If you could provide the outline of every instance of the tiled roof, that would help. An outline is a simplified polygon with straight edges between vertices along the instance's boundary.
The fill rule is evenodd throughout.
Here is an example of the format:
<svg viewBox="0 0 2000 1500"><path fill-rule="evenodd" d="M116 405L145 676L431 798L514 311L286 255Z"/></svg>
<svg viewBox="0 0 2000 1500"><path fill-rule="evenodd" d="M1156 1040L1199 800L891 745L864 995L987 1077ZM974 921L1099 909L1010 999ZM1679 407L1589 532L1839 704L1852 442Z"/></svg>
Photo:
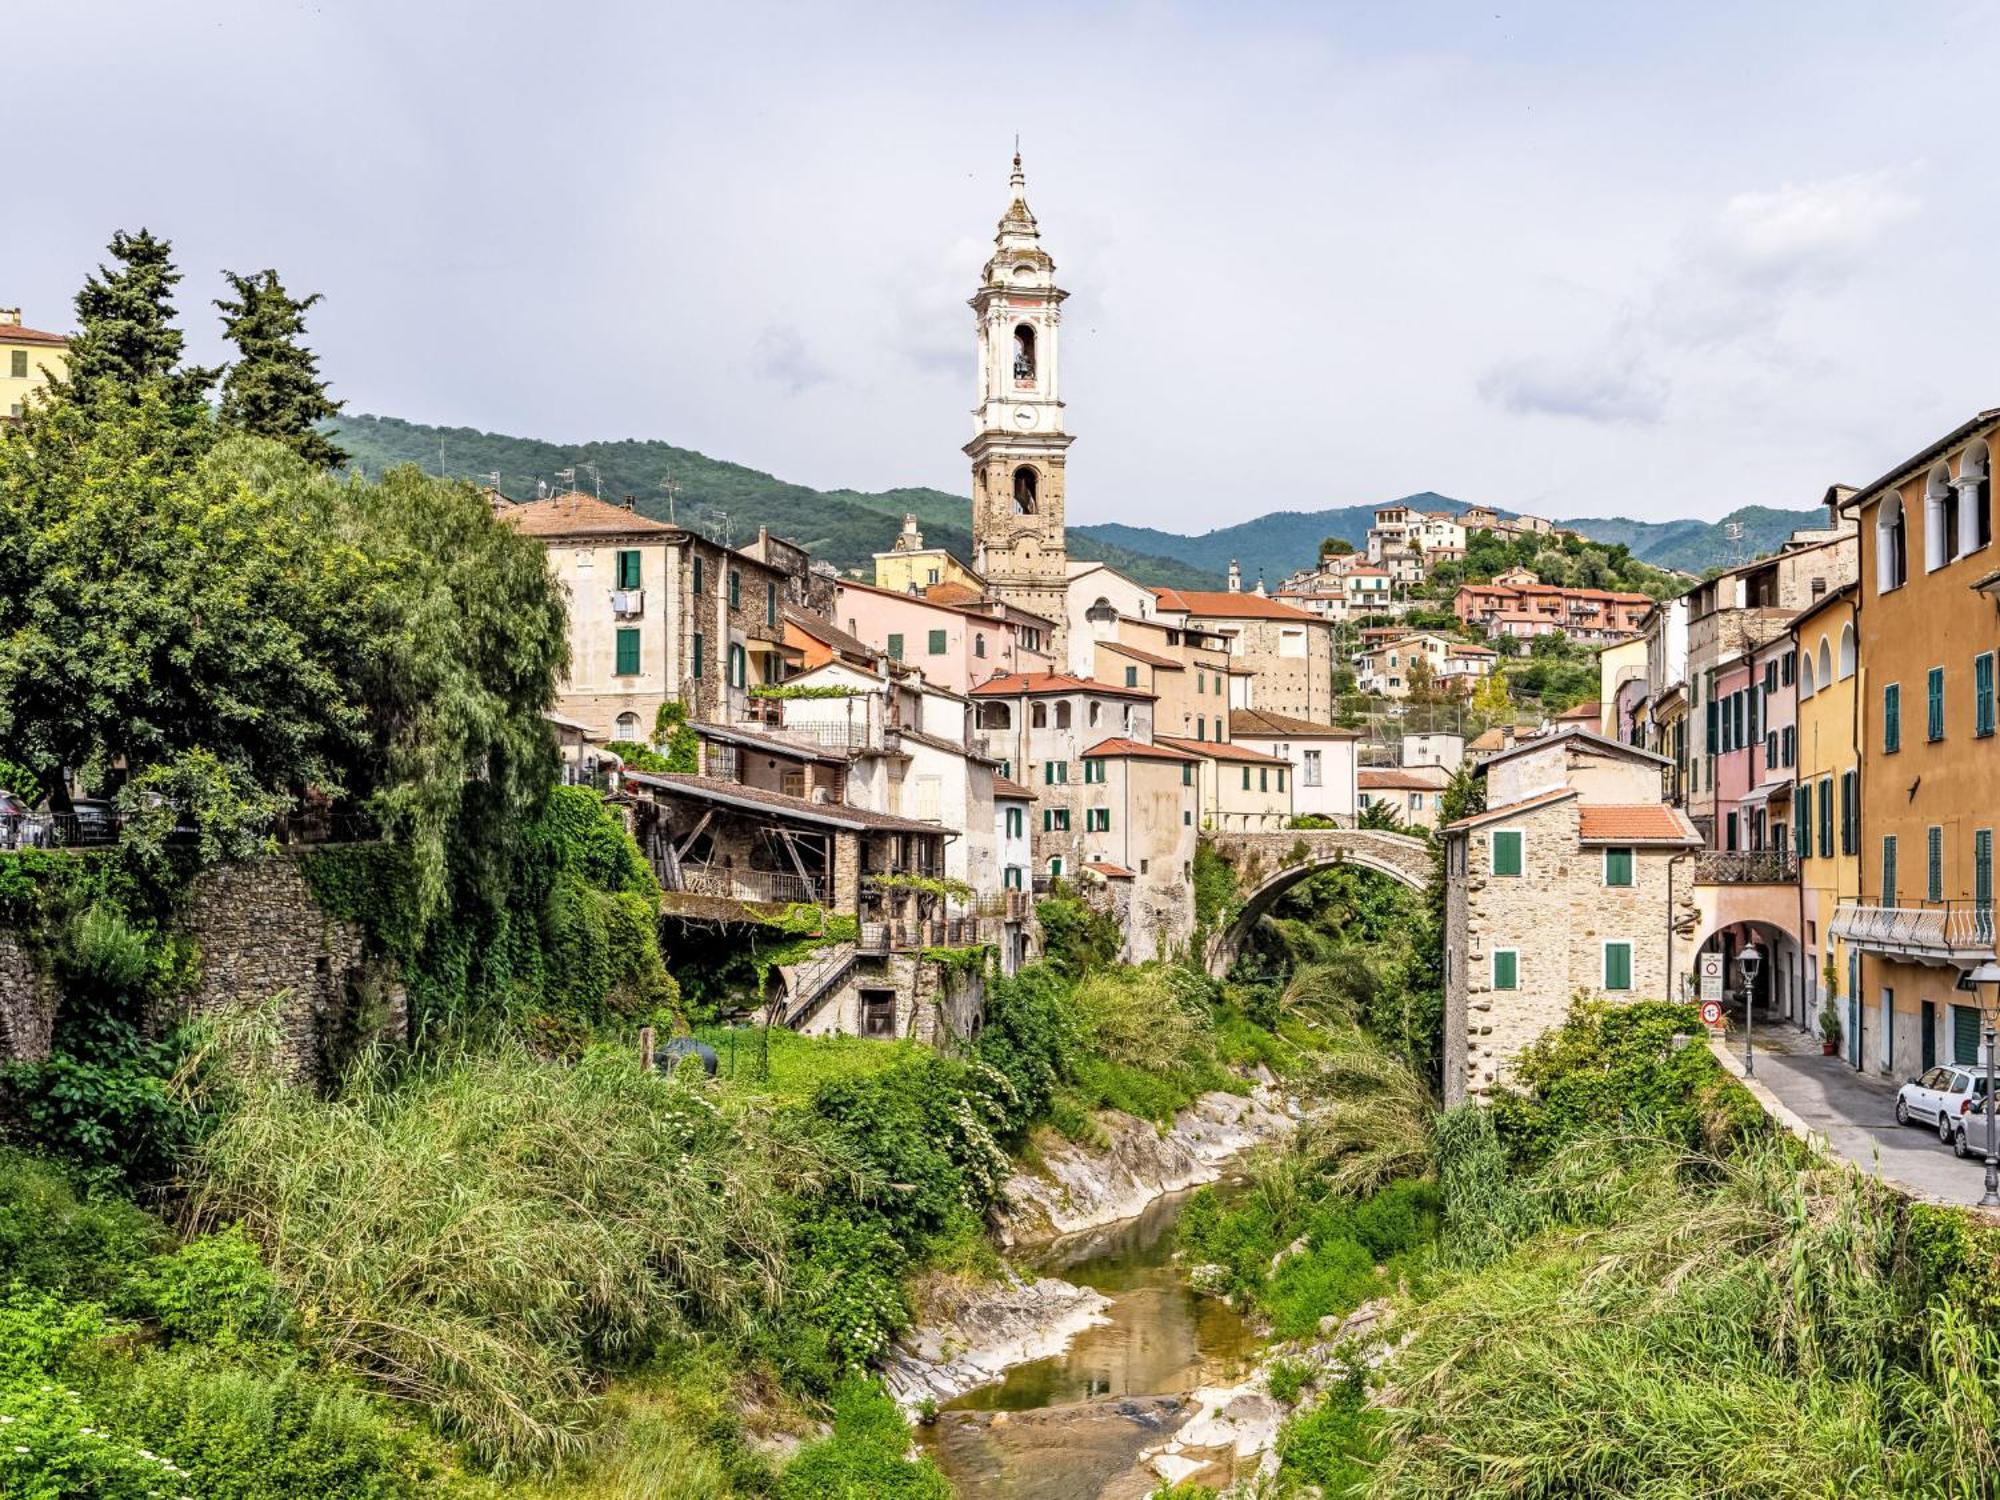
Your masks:
<svg viewBox="0 0 2000 1500"><path fill-rule="evenodd" d="M1490 808L1483 812L1460 819L1445 826L1447 832L1464 830L1578 796L1576 789L1565 787L1507 804Z"/></svg>
<svg viewBox="0 0 2000 1500"><path fill-rule="evenodd" d="M853 579L841 578L837 587L843 591L857 590L972 617L995 626L1002 622L1002 615L982 606L983 596L970 593L966 602L952 602L912 592L887 589ZM1043 616L994 600L994 607L1053 628L1054 622Z"/></svg>
<svg viewBox="0 0 2000 1500"><path fill-rule="evenodd" d="M1558 721L1598 722L1601 718L1601 703L1597 700L1588 700L1558 714Z"/></svg>
<svg viewBox="0 0 2000 1500"><path fill-rule="evenodd" d="M1120 641L1104 640L1096 644L1160 669L1175 670L1184 670L1184 662L1143 650Z"/></svg>
<svg viewBox="0 0 2000 1500"><path fill-rule="evenodd" d="M949 834L956 833L940 824L915 820L834 803L819 803L733 782L689 774L657 774L628 771L622 774L625 781L703 800L760 811L820 825L854 829Z"/></svg>
<svg viewBox="0 0 2000 1500"><path fill-rule="evenodd" d="M1184 753L1164 743L1145 743L1121 737L1115 737L1104 740L1082 752L1083 758L1135 758L1167 760L1176 762L1193 761L1196 757Z"/></svg>
<svg viewBox="0 0 2000 1500"><path fill-rule="evenodd" d="M1030 801L1037 800L1037 794L1028 788L1007 778L996 776L993 782L993 795L996 800L1015 800Z"/></svg>
<svg viewBox="0 0 2000 1500"><path fill-rule="evenodd" d="M65 335L9 324L0 324L0 344L28 344L58 347L66 347L70 339Z"/></svg>
<svg viewBox="0 0 2000 1500"><path fill-rule="evenodd" d="M1284 766L1289 762L1252 749L1225 742L1190 740L1183 737L1157 736L1159 742L1192 755L1215 760L1256 764Z"/></svg>
<svg viewBox="0 0 2000 1500"><path fill-rule="evenodd" d="M1580 838L1586 842L1699 844L1701 838L1679 811L1665 804L1588 804L1580 807Z"/></svg>
<svg viewBox="0 0 2000 1500"><path fill-rule="evenodd" d="M1153 700L1157 695L1137 689L1131 689L1059 673L1002 673L971 688L971 694L976 697L996 697L1081 692Z"/></svg>
<svg viewBox="0 0 2000 1500"><path fill-rule="evenodd" d="M1238 709L1231 712L1228 723L1231 738L1256 737L1345 739L1362 738L1360 731L1308 721L1255 709Z"/></svg>
<svg viewBox="0 0 2000 1500"><path fill-rule="evenodd" d="M1317 617L1275 599L1242 592L1182 590L1171 588L1157 588L1153 590L1161 608L1197 616L1221 618L1263 618L1314 623L1320 623Z"/></svg>
<svg viewBox="0 0 2000 1500"><path fill-rule="evenodd" d="M783 609L783 620L789 625L838 652L872 664L874 660L887 654L880 648L871 646L867 642L819 617L787 604Z"/></svg>
<svg viewBox="0 0 2000 1500"><path fill-rule="evenodd" d="M928 585L924 591L924 597L931 603L956 605L981 601L984 596L982 591L954 580Z"/></svg>
<svg viewBox="0 0 2000 1500"><path fill-rule="evenodd" d="M649 534L678 536L687 534L681 528L649 519L625 508L581 493L572 493L502 507L494 512L498 518L526 536L543 537Z"/></svg>
<svg viewBox="0 0 2000 1500"><path fill-rule="evenodd" d="M1448 781L1450 776L1426 776L1416 768L1364 768L1357 771L1356 782L1358 789L1381 790L1440 790Z"/></svg>
<svg viewBox="0 0 2000 1500"><path fill-rule="evenodd" d="M1135 872L1122 866L1102 861L1085 861L1082 867L1110 878L1130 879L1135 877Z"/></svg>

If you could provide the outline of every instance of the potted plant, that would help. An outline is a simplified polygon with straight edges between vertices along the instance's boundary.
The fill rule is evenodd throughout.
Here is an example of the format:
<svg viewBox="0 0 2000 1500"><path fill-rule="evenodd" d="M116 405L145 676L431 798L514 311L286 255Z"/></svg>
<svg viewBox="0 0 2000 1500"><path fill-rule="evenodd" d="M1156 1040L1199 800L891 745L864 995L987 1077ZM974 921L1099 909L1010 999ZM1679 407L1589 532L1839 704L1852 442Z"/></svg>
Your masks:
<svg viewBox="0 0 2000 1500"><path fill-rule="evenodd" d="M1822 1006L1820 1017L1820 1029L1822 1038L1823 1056L1838 1056L1842 1037L1842 1026L1833 1002L1838 997L1830 995Z"/></svg>

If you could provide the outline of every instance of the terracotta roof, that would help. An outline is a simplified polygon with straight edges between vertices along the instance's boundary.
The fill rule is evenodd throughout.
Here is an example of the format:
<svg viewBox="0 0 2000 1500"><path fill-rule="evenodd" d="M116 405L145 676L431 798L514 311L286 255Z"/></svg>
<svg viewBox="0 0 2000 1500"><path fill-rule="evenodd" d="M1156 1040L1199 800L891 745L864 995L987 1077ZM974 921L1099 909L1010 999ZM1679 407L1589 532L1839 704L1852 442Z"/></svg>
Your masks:
<svg viewBox="0 0 2000 1500"><path fill-rule="evenodd" d="M971 689L971 695L992 697L1081 692L1149 700L1155 699L1157 695L1137 689L1131 689L1059 673L1001 673Z"/></svg>
<svg viewBox="0 0 2000 1500"><path fill-rule="evenodd" d="M1557 716L1558 721L1598 721L1602 718L1601 703L1597 700L1589 700L1564 711Z"/></svg>
<svg viewBox="0 0 2000 1500"><path fill-rule="evenodd" d="M1471 751L1497 750L1506 747L1506 738L1503 731L1496 726L1482 732L1468 744L1467 749Z"/></svg>
<svg viewBox="0 0 2000 1500"><path fill-rule="evenodd" d="M781 611L785 623L840 653L871 664L886 652L821 618L787 604Z"/></svg>
<svg viewBox="0 0 2000 1500"><path fill-rule="evenodd" d="M764 811L806 822L849 829L917 832L955 836L957 831L938 823L924 822L835 803L819 803L738 783L690 774L657 774L628 771L622 774L625 781L752 811Z"/></svg>
<svg viewBox="0 0 2000 1500"><path fill-rule="evenodd" d="M1149 652L1120 641L1102 640L1095 644L1161 669L1172 670L1183 670L1185 664L1175 659Z"/></svg>
<svg viewBox="0 0 2000 1500"><path fill-rule="evenodd" d="M1469 643L1454 643L1448 646L1448 655L1473 656L1496 656L1499 654L1494 649Z"/></svg>
<svg viewBox="0 0 2000 1500"><path fill-rule="evenodd" d="M969 595L971 602L950 602L916 593L887 589L853 579L842 578L837 581L839 590L858 590L919 605L925 605L978 619L992 625L1003 623L1003 616L975 606L984 597L977 594ZM991 603L1009 614L1037 621L1052 628L1055 622L1044 616L996 600Z"/></svg>
<svg viewBox="0 0 2000 1500"><path fill-rule="evenodd" d="M993 795L996 800L1013 800L1030 801L1037 800L1037 794L1028 788L1007 778L996 776L993 782Z"/></svg>
<svg viewBox="0 0 2000 1500"><path fill-rule="evenodd" d="M589 495L573 493L501 507L494 515L526 536L543 537L649 534L684 536L684 529L656 521Z"/></svg>
<svg viewBox="0 0 2000 1500"><path fill-rule="evenodd" d="M1357 771L1356 782L1358 789L1439 791L1449 780L1449 774L1442 777L1422 775L1419 768L1364 768Z"/></svg>
<svg viewBox="0 0 2000 1500"><path fill-rule="evenodd" d="M982 591L952 580L926 586L923 596L930 602L940 604L959 604L981 601L984 597Z"/></svg>
<svg viewBox="0 0 2000 1500"><path fill-rule="evenodd" d="M1196 757L1181 752L1162 742L1146 743L1120 737L1109 738L1082 752L1083 758L1132 758L1165 760L1179 762L1194 761Z"/></svg>
<svg viewBox="0 0 2000 1500"><path fill-rule="evenodd" d="M1665 804L1597 804L1580 807L1580 839L1585 842L1699 844L1701 838L1679 811Z"/></svg>
<svg viewBox="0 0 2000 1500"><path fill-rule="evenodd" d="M1231 711L1228 722L1231 739L1247 736L1256 737L1354 739L1362 738L1360 731L1323 724L1253 709L1240 709Z"/></svg>
<svg viewBox="0 0 2000 1500"><path fill-rule="evenodd" d="M1665 756L1568 724L1544 734L1527 737L1517 736L1516 745L1487 760L1486 767L1530 750L1544 750L1553 744L1575 745L1595 753L1611 753L1664 767L1673 763Z"/></svg>
<svg viewBox="0 0 2000 1500"><path fill-rule="evenodd" d="M1279 766L1289 765L1287 761L1233 743L1187 739L1183 737L1157 736L1159 742L1192 755L1215 760Z"/></svg>
<svg viewBox="0 0 2000 1500"><path fill-rule="evenodd" d="M11 343L22 343L58 347L67 347L69 336L10 324L0 324L0 344Z"/></svg>
<svg viewBox="0 0 2000 1500"><path fill-rule="evenodd" d="M1119 865L1102 861L1085 861L1082 867L1110 878L1128 879L1135 878L1135 872Z"/></svg>
<svg viewBox="0 0 2000 1500"><path fill-rule="evenodd" d="M1241 592L1182 590L1171 588L1157 588L1152 590L1162 609L1218 618L1264 618L1321 624L1317 617L1275 599Z"/></svg>
<svg viewBox="0 0 2000 1500"><path fill-rule="evenodd" d="M1449 832L1465 830L1484 823L1501 819L1578 796L1576 788L1565 787L1497 807L1458 820L1447 825L1444 831Z"/></svg>

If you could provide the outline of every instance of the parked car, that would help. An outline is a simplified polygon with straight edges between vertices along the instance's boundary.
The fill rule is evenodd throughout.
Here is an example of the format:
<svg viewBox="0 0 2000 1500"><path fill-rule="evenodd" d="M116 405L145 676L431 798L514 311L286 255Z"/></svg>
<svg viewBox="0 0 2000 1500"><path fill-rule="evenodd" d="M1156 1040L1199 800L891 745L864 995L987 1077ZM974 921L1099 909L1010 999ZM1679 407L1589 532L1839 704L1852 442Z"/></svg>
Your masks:
<svg viewBox="0 0 2000 1500"><path fill-rule="evenodd" d="M46 841L44 827L26 800L10 792L0 790L0 849L15 849L37 846Z"/></svg>
<svg viewBox="0 0 2000 1500"><path fill-rule="evenodd" d="M1898 1091L1895 1106L1895 1118L1899 1124L1907 1125L1916 1120L1936 1127L1941 1142L1951 1145L1959 1119L1985 1097L1985 1078L1969 1065L1935 1067L1903 1085Z"/></svg>
<svg viewBox="0 0 2000 1500"><path fill-rule="evenodd" d="M95 844L116 842L118 821L115 805L108 800L79 798L73 801L72 806L75 823L75 842L82 844Z"/></svg>
<svg viewBox="0 0 2000 1500"><path fill-rule="evenodd" d="M1962 1160L1976 1158L1984 1160L1987 1143L1987 1122L1982 1099L1973 1101L1970 1108L1959 1116L1953 1123L1951 1142L1955 1155Z"/></svg>

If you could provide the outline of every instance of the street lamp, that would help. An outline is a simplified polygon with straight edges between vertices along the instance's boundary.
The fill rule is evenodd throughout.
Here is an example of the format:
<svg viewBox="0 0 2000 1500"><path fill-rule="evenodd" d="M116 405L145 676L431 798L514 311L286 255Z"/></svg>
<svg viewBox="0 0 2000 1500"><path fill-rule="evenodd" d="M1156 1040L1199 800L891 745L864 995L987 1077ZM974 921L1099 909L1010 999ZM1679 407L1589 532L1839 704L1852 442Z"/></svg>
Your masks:
<svg viewBox="0 0 2000 1500"><path fill-rule="evenodd" d="M1996 1142L1996 1111L1994 1105L1995 1073L1995 1004L2000 1004L2000 990L1996 990L1993 1004L1981 1006L1984 1023L1986 1088L1982 1108L1986 1121L1986 1142L1984 1194L1979 1204L1983 1207L2000 1207L2000 1142ZM2000 963L1989 960L1974 968L1968 977L1975 988L1982 985L2000 986Z"/></svg>
<svg viewBox="0 0 2000 1500"><path fill-rule="evenodd" d="M1754 983L1761 963L1762 955L1755 943L1749 943L1739 955L1737 961L1743 980L1745 1011L1745 1076L1754 1075L1754 1061L1751 1049L1752 1012Z"/></svg>

